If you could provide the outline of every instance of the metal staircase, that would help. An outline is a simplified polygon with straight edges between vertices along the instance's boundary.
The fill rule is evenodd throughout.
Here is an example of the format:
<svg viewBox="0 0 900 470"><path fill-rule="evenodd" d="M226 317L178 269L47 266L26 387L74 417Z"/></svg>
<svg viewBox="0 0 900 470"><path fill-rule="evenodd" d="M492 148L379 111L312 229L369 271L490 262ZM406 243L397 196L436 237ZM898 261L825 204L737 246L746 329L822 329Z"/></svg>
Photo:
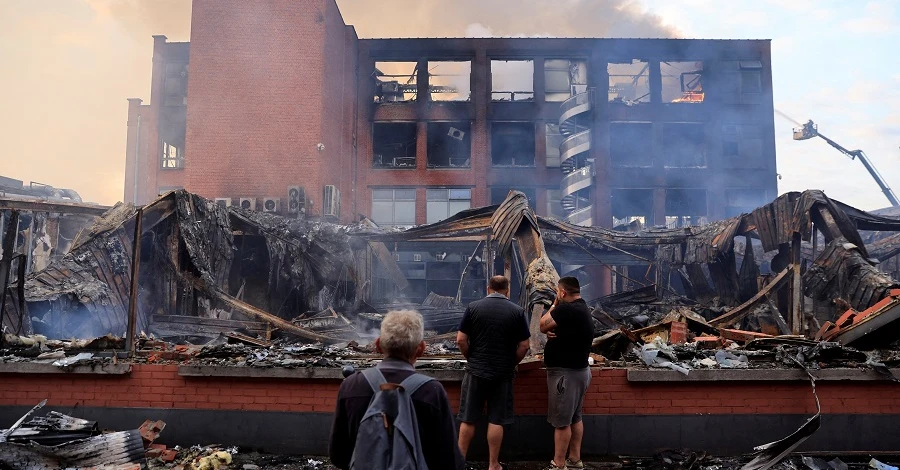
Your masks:
<svg viewBox="0 0 900 470"><path fill-rule="evenodd" d="M592 216L591 189L593 182L593 174L592 159L589 159L592 138L589 126L592 109L592 92L589 90L573 96L561 104L561 112L559 120L560 133L565 137L560 146L560 167L564 174L561 185L561 204L566 214L567 221L574 224L588 226L593 224Z"/></svg>

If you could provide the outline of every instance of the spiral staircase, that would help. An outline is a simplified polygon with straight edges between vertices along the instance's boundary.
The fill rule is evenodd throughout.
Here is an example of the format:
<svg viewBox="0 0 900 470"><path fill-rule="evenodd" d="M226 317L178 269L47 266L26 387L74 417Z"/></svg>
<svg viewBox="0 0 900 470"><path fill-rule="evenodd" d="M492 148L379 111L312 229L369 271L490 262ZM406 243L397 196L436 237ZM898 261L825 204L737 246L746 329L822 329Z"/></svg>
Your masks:
<svg viewBox="0 0 900 470"><path fill-rule="evenodd" d="M560 146L560 167L564 174L561 185L561 204L566 214L566 219L569 223L586 226L593 225L591 197L591 187L593 183L593 172L592 159L589 159L592 138L590 128L590 122L593 102L591 89L573 96L561 104L559 123L560 133L565 137Z"/></svg>

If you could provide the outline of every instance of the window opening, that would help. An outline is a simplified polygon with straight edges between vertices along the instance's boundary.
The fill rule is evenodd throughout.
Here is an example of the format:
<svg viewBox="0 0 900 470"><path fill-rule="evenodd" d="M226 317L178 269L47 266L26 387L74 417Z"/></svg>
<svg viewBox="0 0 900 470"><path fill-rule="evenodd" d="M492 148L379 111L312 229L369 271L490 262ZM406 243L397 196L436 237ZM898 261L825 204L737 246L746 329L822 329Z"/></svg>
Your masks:
<svg viewBox="0 0 900 470"><path fill-rule="evenodd" d="M416 101L417 92L417 80L418 66L417 62L397 62L386 61L382 62L376 62L373 77L375 81L375 93L374 102L379 103L402 102Z"/></svg>
<svg viewBox="0 0 900 470"><path fill-rule="evenodd" d="M704 125L700 123L664 123L663 128L663 137L662 146L664 153L666 167L681 168L702 167L706 166L705 138Z"/></svg>
<svg viewBox="0 0 900 470"><path fill-rule="evenodd" d="M609 76L609 84L608 101L612 103L619 103L627 105L633 105L650 102L649 69L650 64L646 61L634 59L629 62L619 63L609 63L607 67Z"/></svg>
<svg viewBox="0 0 900 470"><path fill-rule="evenodd" d="M440 188L436 189L427 189L426 193L427 199L426 211L427 223L435 223L453 216L463 210L468 210L471 206L471 189Z"/></svg>
<svg viewBox="0 0 900 470"><path fill-rule="evenodd" d="M535 160L535 145L534 124L530 122L494 122L491 127L491 160L493 166L534 166Z"/></svg>
<svg viewBox="0 0 900 470"><path fill-rule="evenodd" d="M456 122L429 122L427 132L428 166L434 168L466 168L470 166L471 145L470 124L467 120Z"/></svg>
<svg viewBox="0 0 900 470"><path fill-rule="evenodd" d="M440 61L438 62L428 61L429 87L429 95L431 101L466 101L470 100L471 76L471 61Z"/></svg>
<svg viewBox="0 0 900 470"><path fill-rule="evenodd" d="M660 63L662 83L662 99L664 103L700 103L704 101L704 95L702 79L703 67L703 61L687 61L683 62L664 62Z"/></svg>
<svg viewBox="0 0 900 470"><path fill-rule="evenodd" d="M382 123L376 122L373 126L373 168L416 168L417 125L413 122L401 122Z"/></svg>
<svg viewBox="0 0 900 470"><path fill-rule="evenodd" d="M372 189L372 220L377 224L381 226L408 226L415 225L415 212L416 190L412 188L388 188L384 189Z"/></svg>
<svg viewBox="0 0 900 470"><path fill-rule="evenodd" d="M546 59L544 63L545 100L555 102L564 101L574 96L587 90L587 66L585 61L581 60L557 59Z"/></svg>
<svg viewBox="0 0 900 470"><path fill-rule="evenodd" d="M614 166L621 167L650 167L653 163L653 132L651 123L629 123L615 122L610 124L610 159Z"/></svg>
<svg viewBox="0 0 900 470"><path fill-rule="evenodd" d="M491 60L492 101L530 101L534 99L534 89L533 85L534 65L532 60Z"/></svg>

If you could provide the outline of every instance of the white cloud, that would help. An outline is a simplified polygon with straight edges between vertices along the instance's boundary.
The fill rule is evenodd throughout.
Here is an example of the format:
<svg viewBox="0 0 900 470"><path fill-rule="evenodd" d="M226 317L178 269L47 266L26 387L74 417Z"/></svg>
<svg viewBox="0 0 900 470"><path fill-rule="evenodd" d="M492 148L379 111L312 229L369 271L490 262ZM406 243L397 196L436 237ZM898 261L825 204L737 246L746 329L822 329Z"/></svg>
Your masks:
<svg viewBox="0 0 900 470"><path fill-rule="evenodd" d="M851 32L859 34L885 34L893 31L894 9L893 3L886 1L870 1L864 8L862 16L845 21L843 25L845 29Z"/></svg>

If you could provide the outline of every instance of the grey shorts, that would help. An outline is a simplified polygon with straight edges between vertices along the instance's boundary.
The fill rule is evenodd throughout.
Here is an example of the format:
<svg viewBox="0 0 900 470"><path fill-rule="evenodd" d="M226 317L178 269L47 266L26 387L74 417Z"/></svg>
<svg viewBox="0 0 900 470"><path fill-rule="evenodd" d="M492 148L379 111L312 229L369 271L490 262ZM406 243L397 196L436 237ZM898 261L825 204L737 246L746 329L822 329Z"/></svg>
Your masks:
<svg viewBox="0 0 900 470"><path fill-rule="evenodd" d="M582 404L591 379L591 373L589 368L579 369L557 368L547 368L548 398L548 421L553 427L558 428L566 427L582 421Z"/></svg>
<svg viewBox="0 0 900 470"><path fill-rule="evenodd" d="M467 371L464 377L461 388L459 412L458 417L460 421L467 423L475 423L484 418L485 409L489 423L499 425L510 425L514 422L513 403L513 392L512 379L504 379L490 380L475 376Z"/></svg>

